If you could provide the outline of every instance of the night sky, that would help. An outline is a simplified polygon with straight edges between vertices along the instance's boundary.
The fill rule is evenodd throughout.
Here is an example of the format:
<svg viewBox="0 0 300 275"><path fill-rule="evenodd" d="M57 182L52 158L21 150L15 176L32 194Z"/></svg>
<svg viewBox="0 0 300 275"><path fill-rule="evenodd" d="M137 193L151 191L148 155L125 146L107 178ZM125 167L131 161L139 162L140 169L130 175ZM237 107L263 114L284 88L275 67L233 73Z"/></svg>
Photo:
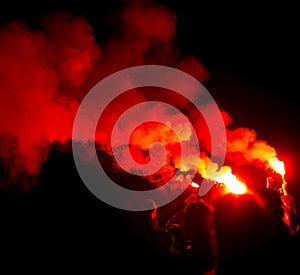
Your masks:
<svg viewBox="0 0 300 275"><path fill-rule="evenodd" d="M206 67L209 77L203 84L220 106L230 114L232 121L231 127L245 127L255 130L259 139L263 139L276 149L279 157L286 165L286 178L290 193L294 196L298 209L300 205L300 183L298 179L298 163L300 163L299 131L300 111L297 100L299 52L297 18L295 5L287 1L263 5L258 1L253 1L236 3L211 1L180 1L158 0L153 3L161 3L177 15L175 45L182 53L194 56ZM1 7L0 16L1 25L13 18L24 20L34 29L39 27L39 19L49 12L58 10L67 11L75 15L83 15L93 28L96 41L101 46L104 41L115 33L117 28L116 22L120 11L126 1L39 1L29 0L17 4L12 1ZM41 170L40 181L45 183L45 187L39 187L35 189L32 195L35 201L29 208L41 202L46 198L47 202L53 203L50 198L52 194L60 204L65 206L64 214L68 215L69 211L73 213L69 208L68 202L63 203L69 187L65 187L59 196L58 181L53 188L50 182L57 180L56 175L62 175L67 182L77 178L73 165L63 168L65 161L70 161L70 155L61 154L61 160L55 151L49 157L50 169L47 165ZM85 193L85 200L76 195L85 190L83 186L77 186L73 189L75 196L71 201L72 205L79 204L83 201L98 207L96 199L90 197L90 193ZM85 213L81 212L80 217L84 220ZM49 215L52 211L46 207ZM40 199L35 195L42 194ZM21 220L26 223L24 216ZM7 212L2 208L3 213Z"/></svg>

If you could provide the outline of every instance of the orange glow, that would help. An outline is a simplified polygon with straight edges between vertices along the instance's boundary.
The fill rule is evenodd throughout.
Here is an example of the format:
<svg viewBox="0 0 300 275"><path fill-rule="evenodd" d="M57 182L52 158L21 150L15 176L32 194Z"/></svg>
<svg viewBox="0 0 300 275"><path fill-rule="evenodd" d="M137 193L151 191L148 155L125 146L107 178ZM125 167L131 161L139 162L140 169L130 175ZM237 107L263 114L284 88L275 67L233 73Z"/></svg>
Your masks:
<svg viewBox="0 0 300 275"><path fill-rule="evenodd" d="M202 177L215 182L225 184L229 192L231 192L235 194L242 194L248 192L248 188L247 187L244 183L237 179L237 177L232 173L232 169L228 166L224 166L219 169L217 164L212 162L211 161L209 157L205 155L202 155L199 162L198 171L201 175Z"/></svg>
<svg viewBox="0 0 300 275"><path fill-rule="evenodd" d="M190 185L196 188L199 188L201 186L195 182L191 182L191 184Z"/></svg>
<svg viewBox="0 0 300 275"><path fill-rule="evenodd" d="M183 124L176 125L177 132L180 132L180 139L172 129L173 125L168 125L153 121L149 121L140 125L131 133L129 142L130 144L130 151L135 161L142 164L148 163L150 159L149 149L153 144L157 142L163 145L166 151L166 159L159 171L154 175L147 178L152 182L158 183L158 181L165 183L175 172L180 166L180 170L186 172L191 169L188 163L180 163L181 157L181 144L180 140L185 141L191 140L191 130L190 126ZM205 153L201 152L197 168L200 175L206 179L216 183L224 184L227 191L236 194L243 194L249 192L248 186L234 175L230 166L225 166L219 167L217 163L212 162L209 156ZM262 141L257 141L250 151L244 156L247 160L254 159L258 159L265 163L265 168L270 168L281 175L283 179L285 172L284 162L279 160L276 156L275 150ZM235 148L239 147L239 151L246 149L236 142ZM191 182L191 186L195 188L201 187L195 182ZM196 157L191 153L190 158Z"/></svg>
<svg viewBox="0 0 300 275"><path fill-rule="evenodd" d="M229 191L235 194L243 194L247 192L247 187L244 183L237 179L237 178L233 173L232 175L231 169L229 166L225 166L223 167L222 167L219 173L219 174L215 180L220 183L224 183Z"/></svg>
<svg viewBox="0 0 300 275"><path fill-rule="evenodd" d="M156 142L161 143L166 150L167 154L167 162L172 156L173 165L177 168L180 162L180 145L178 137L172 129L166 125L160 123L154 122L147 122L140 125L133 131L130 137L131 152L136 161L140 163L147 163L149 160L149 156L145 152ZM167 166L167 163L163 164Z"/></svg>
<svg viewBox="0 0 300 275"><path fill-rule="evenodd" d="M278 173L283 177L284 176L286 172L285 170L285 166L284 162L277 159L278 158L274 158L269 161L269 162L273 170Z"/></svg>
<svg viewBox="0 0 300 275"><path fill-rule="evenodd" d="M243 194L247 193L247 188L245 184L235 178L235 175L233 179L231 180L233 181L227 181L226 186L228 190L232 193L237 194Z"/></svg>

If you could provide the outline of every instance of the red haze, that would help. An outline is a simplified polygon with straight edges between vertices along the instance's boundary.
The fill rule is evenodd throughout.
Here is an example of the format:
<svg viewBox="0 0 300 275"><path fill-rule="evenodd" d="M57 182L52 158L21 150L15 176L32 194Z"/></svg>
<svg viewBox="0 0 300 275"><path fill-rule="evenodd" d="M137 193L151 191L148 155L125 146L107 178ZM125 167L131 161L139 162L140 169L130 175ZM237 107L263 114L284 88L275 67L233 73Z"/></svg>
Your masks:
<svg viewBox="0 0 300 275"><path fill-rule="evenodd" d="M192 75L201 82L208 80L208 71L194 56L183 54L175 45L176 29L176 14L164 6L150 2L136 1L121 11L119 29L108 37L101 45L97 45L92 26L81 16L77 17L71 14L63 12L51 13L41 19L40 29L32 29L24 21L12 20L0 28L0 88L1 92L0 109L0 156L6 176L2 181L2 186L11 181L19 174L37 176L42 164L47 161L49 147L54 141L65 142L70 140L74 117L81 100L93 85L109 74L127 67L145 64L159 64L178 68ZM102 116L97 134L101 147L111 154L110 143L110 133L114 122L126 107L144 101L161 99L189 115L198 136L201 149L209 155L210 139L206 124L199 113L190 111L194 109L186 102L166 91L157 96L154 90L149 89L148 92L133 91L125 100L116 100ZM262 152L266 149L271 155L276 157L276 151L264 141L257 141L255 132L241 128L234 130L228 130L228 160L239 165L244 162L254 164L268 161ZM230 114L222 109L225 125L230 125ZM168 143L169 148L177 148L175 144ZM140 162L144 162L141 155L137 153ZM161 116L167 115L161 109ZM185 83L178 83L179 87Z"/></svg>

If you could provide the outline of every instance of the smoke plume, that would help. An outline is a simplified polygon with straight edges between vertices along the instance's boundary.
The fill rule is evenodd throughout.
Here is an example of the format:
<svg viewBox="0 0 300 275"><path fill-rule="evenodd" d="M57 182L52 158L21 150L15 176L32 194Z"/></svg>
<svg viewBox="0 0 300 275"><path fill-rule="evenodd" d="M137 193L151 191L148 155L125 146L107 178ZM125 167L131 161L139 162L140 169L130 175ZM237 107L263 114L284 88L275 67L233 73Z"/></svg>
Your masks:
<svg viewBox="0 0 300 275"><path fill-rule="evenodd" d="M41 167L47 161L50 146L57 141L62 143L71 140L74 117L82 99L94 84L114 72L132 66L147 64L159 64L177 68L188 73L201 82L208 80L208 70L193 56L182 53L176 46L176 14L163 5L147 2L137 1L126 7L120 12L119 29L106 38L99 46L96 42L96 36L93 29L84 16L76 16L66 12L54 12L42 18L38 29L32 29L25 21L11 20L0 28L0 88L1 92L0 109L0 153L1 167L4 176L0 178L2 186L6 186L20 175L37 176ZM205 177L205 169L208 165L211 139L204 119L187 100L164 90L158 92L153 88L141 90L135 89L114 100L102 114L96 137L101 149L112 155L112 149L110 145L110 134L119 116L132 105L151 100L159 100L164 101L180 110L187 115L196 132L202 153L201 152L198 172ZM149 146L153 142L159 142L165 145L167 153L165 164L158 174L148 177L153 182L165 182L164 174L169 177L178 169L180 154L178 140L171 129L175 128L184 136L183 141L189 140L193 136L190 124L180 123L175 125L146 124L138 128L131 138L131 152L137 162L144 163L148 161ZM270 159L277 159L276 150L262 140L258 140L255 131L245 128L240 128L227 131L227 161L239 165L246 163L271 167ZM143 113L149 121L155 121L157 117L170 121L176 121L178 114L154 105L152 111ZM230 114L225 110L221 110L225 125L230 125L231 121ZM121 125L117 130L120 138L119 146L122 146L122 136L127 128ZM192 153L195 148L186 148ZM189 164L184 168L189 171Z"/></svg>

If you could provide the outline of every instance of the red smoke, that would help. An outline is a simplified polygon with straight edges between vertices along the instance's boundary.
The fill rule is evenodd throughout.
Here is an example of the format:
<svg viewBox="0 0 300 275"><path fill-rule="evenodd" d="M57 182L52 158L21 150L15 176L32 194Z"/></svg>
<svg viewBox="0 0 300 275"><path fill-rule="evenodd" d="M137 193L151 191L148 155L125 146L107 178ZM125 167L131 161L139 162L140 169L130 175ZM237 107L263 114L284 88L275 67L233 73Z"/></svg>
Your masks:
<svg viewBox="0 0 300 275"><path fill-rule="evenodd" d="M92 29L82 17L77 18L65 13L61 12L48 15L44 20L39 30L33 30L23 21L9 21L0 31L0 74L1 78L0 85L1 95L0 108L1 130L1 156L10 181L19 174L28 174L37 175L43 162L47 161L49 145L55 141L64 142L71 137L73 119L79 103L76 99L76 87L83 84L86 76L92 69L94 61L99 57L100 49L95 43L95 39L92 33ZM83 88L80 93L85 93Z"/></svg>
<svg viewBox="0 0 300 275"><path fill-rule="evenodd" d="M0 133L0 156L6 176L1 185L14 180L19 174L37 176L43 163L47 161L49 147L54 141L65 142L70 140L74 117L81 100L93 85L106 76L121 69L141 64L160 64L178 68L190 74L202 82L208 79L207 69L193 56L181 53L175 46L176 26L176 14L162 5L142 1L124 8L121 13L119 29L105 40L101 45L97 45L92 26L83 17L79 17L63 12L52 13L42 19L39 30L32 30L26 23L18 20L9 22L0 29L0 88L1 92L0 109L1 128ZM110 135L114 123L123 112L132 105L149 100L161 100L181 110L189 116L198 136L200 147L205 153L205 158L209 155L210 145L210 137L205 122L199 113L195 111L188 101L168 91L161 91L158 96L155 89L134 90L116 99L103 114L99 122L97 137L101 147L111 154ZM270 166L268 162L270 156L276 158L276 151L264 141L257 140L255 131L244 128L228 130L228 161L240 165L247 163ZM152 134L167 146L169 161L172 154L172 163L168 162L161 171L172 174L176 168L180 154L177 142L167 128L162 128L158 125L147 125L132 136L135 158L142 163L147 161L147 155L140 154L153 138L149 137L146 143L139 142L139 136ZM155 108L148 120L155 120L155 114L168 119L169 113ZM230 115L226 111L222 110L226 127L231 123ZM190 129L188 125L181 125L183 131L189 133ZM162 135L157 136L158 132L167 132L167 139ZM153 183L158 179L151 177Z"/></svg>

